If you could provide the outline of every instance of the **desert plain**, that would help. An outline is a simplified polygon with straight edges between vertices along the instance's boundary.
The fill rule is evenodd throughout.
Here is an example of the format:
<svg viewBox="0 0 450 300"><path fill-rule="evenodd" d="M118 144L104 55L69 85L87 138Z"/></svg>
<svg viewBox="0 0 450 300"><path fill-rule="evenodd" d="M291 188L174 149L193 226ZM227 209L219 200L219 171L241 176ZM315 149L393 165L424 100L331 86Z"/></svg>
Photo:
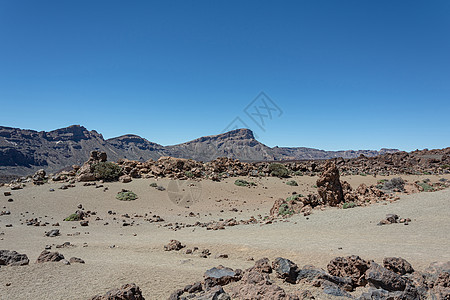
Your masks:
<svg viewBox="0 0 450 300"><path fill-rule="evenodd" d="M266 257L271 261L277 257L288 258L299 266L310 265L325 269L332 258L357 255L366 260L374 260L381 264L384 257L403 257L419 271L436 261L450 261L450 189L410 194L399 193L395 201L382 201L370 205L348 209L329 207L313 210L310 215L295 214L288 218L277 218L270 222L264 221L276 199L289 197L294 193L302 194L315 193L317 176L294 176L288 179L273 177L231 177L218 182L207 180L188 181L165 178L138 178L128 183L106 182L85 186L81 181L66 189L59 189L63 184L59 182L49 182L41 185L25 184L25 188L11 191L8 186L0 187L0 209L11 213L0 216L0 248L13 250L27 255L31 263L24 266L1 266L0 271L0 299L87 299L127 283L137 283L146 299L168 299L172 292L194 282L201 281L206 270L221 265L235 269L251 268L257 260ZM253 216L259 221L254 224L241 224L220 230L208 230L204 227L184 225L230 219L247 220ZM86 262L67 265L61 262L34 263L46 246L51 251L58 251L67 259L77 256ZM332 299L340 297L324 294L318 287L290 284L278 279L273 280L287 292L308 289L316 299ZM398 176L353 175L340 177L355 187L363 183L369 185ZM400 175L407 183L428 180L433 183L450 179L450 174L437 175ZM89 226L81 226L79 221L63 221L80 208L96 213L87 218ZM398 223L382 226L377 225L388 213L411 219L408 224ZM131 201L119 201L115 197L123 188L137 193L138 199ZM164 246L172 240L179 240L185 247L177 251L165 251ZM191 193L194 187L191 202L178 204L174 197ZM256 186L244 187L234 185L236 178L254 182ZM359 287L350 294L357 298L368 287ZM44 233L57 228L61 234L50 238ZM36 218L41 226L27 226L27 220ZM295 180L299 186L287 186L287 180ZM159 190L151 187L152 182L165 189ZM202 257L201 252L209 249L209 254ZM149 222L159 216L163 221ZM186 250L199 248L188 255ZM174 194L173 185L179 188Z"/></svg>

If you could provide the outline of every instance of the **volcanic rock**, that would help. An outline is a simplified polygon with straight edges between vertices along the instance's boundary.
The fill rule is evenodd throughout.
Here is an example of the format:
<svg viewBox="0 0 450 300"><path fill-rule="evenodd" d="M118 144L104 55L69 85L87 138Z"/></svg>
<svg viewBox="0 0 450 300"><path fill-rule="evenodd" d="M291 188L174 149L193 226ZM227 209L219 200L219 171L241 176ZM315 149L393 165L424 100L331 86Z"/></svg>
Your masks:
<svg viewBox="0 0 450 300"><path fill-rule="evenodd" d="M56 262L60 261L64 259L64 256L61 254L57 252L50 252L45 250L41 252L41 253L37 259L36 263L55 262Z"/></svg>
<svg viewBox="0 0 450 300"><path fill-rule="evenodd" d="M172 250L178 251L186 246L184 245L182 245L180 241L176 240L172 240L168 243L170 244L165 245L164 248L165 251L174 251Z"/></svg>
<svg viewBox="0 0 450 300"><path fill-rule="evenodd" d="M0 265L20 266L27 265L29 264L29 260L26 254L20 254L19 253L15 251L5 250L0 250Z"/></svg>
<svg viewBox="0 0 450 300"><path fill-rule="evenodd" d="M387 269L392 271L400 275L405 275L405 274L414 272L414 270L409 262L404 259L400 257L385 257L383 261L383 266Z"/></svg>
<svg viewBox="0 0 450 300"><path fill-rule="evenodd" d="M366 272L366 278L369 283L373 286L377 288L381 288L390 291L403 291L406 287L406 280L399 275L390 270L384 268L372 261L369 268Z"/></svg>
<svg viewBox="0 0 450 300"><path fill-rule="evenodd" d="M107 292L106 294L102 295L97 295L91 298L91 300L145 300L140 289L137 285L133 283L128 283L130 284L125 284L121 286L121 287L117 289L113 289Z"/></svg>
<svg viewBox="0 0 450 300"><path fill-rule="evenodd" d="M369 263L358 256L352 255L353 256L341 257L337 257L331 260L327 267L329 274L336 276L343 277L348 276L352 279L352 283L353 287L363 286L367 283L365 277L365 273L369 267Z"/></svg>
<svg viewBox="0 0 450 300"><path fill-rule="evenodd" d="M331 206L336 206L340 203L344 201L343 191L340 180L339 171L334 162L329 161L324 165L324 170L321 175L319 179L317 180L316 184L318 188L318 192L321 197L325 203Z"/></svg>

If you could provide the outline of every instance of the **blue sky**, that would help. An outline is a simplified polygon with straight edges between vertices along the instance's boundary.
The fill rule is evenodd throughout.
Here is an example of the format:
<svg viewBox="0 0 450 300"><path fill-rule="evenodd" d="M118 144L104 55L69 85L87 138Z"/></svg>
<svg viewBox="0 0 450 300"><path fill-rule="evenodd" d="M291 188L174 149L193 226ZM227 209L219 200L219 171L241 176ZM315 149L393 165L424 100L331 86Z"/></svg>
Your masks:
<svg viewBox="0 0 450 300"><path fill-rule="evenodd" d="M41 130L50 130L79 123L91 130L95 129L107 138L132 133L164 145L175 144L202 136L220 133L237 117L253 130L260 141L270 146L304 146L330 150L396 148L407 150L450 147L450 1L79 1L4 1L0 2L0 125ZM280 110L265 118L262 128L245 113L245 109L263 91ZM250 108L263 106L254 101Z"/></svg>

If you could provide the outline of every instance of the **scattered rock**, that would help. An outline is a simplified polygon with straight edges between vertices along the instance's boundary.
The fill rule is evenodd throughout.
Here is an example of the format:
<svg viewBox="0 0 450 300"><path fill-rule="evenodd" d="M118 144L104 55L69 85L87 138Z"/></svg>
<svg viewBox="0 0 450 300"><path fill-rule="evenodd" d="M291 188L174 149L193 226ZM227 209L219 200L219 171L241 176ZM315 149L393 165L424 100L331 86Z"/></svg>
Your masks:
<svg viewBox="0 0 450 300"><path fill-rule="evenodd" d="M83 259L75 257L71 257L69 260L69 261L71 264L76 263L86 264L85 263L85 261Z"/></svg>
<svg viewBox="0 0 450 300"><path fill-rule="evenodd" d="M140 289L136 284L132 283L128 284L125 284L118 289L113 289L107 292L106 294L102 295L97 295L91 298L91 300L145 300Z"/></svg>
<svg viewBox="0 0 450 300"><path fill-rule="evenodd" d="M53 229L49 231L44 234L48 237L55 237L60 235L60 233L59 229Z"/></svg>
<svg viewBox="0 0 450 300"><path fill-rule="evenodd" d="M119 181L123 183L128 183L132 181L132 177L128 175L123 175L119 177Z"/></svg>
<svg viewBox="0 0 450 300"><path fill-rule="evenodd" d="M180 241L176 240L172 240L168 243L170 244L165 245L164 248L165 251L174 251L172 250L178 251L186 246L184 245L182 245Z"/></svg>
<svg viewBox="0 0 450 300"><path fill-rule="evenodd" d="M60 261L64 259L64 256L61 254L57 252L50 252L46 250L43 250L37 259L36 263L55 262L56 262Z"/></svg>
<svg viewBox="0 0 450 300"><path fill-rule="evenodd" d="M0 250L0 265L19 266L27 265L29 264L29 260L26 254L20 254L19 253L15 251L5 250Z"/></svg>

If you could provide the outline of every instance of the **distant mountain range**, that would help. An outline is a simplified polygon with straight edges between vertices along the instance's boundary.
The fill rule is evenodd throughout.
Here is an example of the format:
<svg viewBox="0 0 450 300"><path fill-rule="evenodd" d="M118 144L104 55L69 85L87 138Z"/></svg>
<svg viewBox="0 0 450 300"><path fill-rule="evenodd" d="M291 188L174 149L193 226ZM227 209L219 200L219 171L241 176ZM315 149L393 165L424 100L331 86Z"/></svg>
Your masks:
<svg viewBox="0 0 450 300"><path fill-rule="evenodd" d="M400 151L396 149L367 150L327 151L312 148L298 147L269 147L256 140L251 129L239 129L217 135L202 137L185 143L169 146L163 146L136 135L129 134L105 140L102 135L94 130L90 131L83 126L75 125L47 132L0 126L0 175L27 175L41 168L53 173L74 164L81 164L87 160L92 149L106 152L109 160L116 161L122 158L133 160L145 161L151 159L156 160L162 156L171 156L181 158L188 158L200 161L208 161L220 157L228 157L246 161L272 161L318 159L327 159L337 157L350 158L357 157L361 155L372 156Z"/></svg>

